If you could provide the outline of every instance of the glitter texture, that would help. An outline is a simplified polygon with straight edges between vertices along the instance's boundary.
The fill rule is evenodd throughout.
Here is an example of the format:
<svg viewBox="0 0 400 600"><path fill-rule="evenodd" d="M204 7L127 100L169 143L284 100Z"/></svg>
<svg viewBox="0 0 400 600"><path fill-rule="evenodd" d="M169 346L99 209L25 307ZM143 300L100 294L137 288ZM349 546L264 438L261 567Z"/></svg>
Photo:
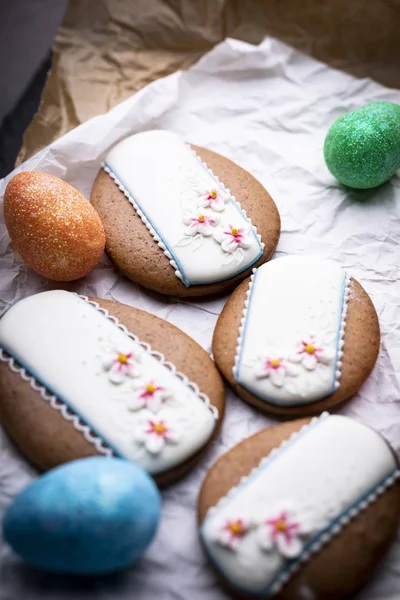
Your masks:
<svg viewBox="0 0 400 600"><path fill-rule="evenodd" d="M97 213L90 203L74 188L57 177L35 171L18 173L9 181L4 198L4 210L5 222L14 247L29 267L47 278L58 281L70 281L83 277L96 266L104 250L105 242L104 228Z"/></svg>
<svg viewBox="0 0 400 600"><path fill-rule="evenodd" d="M373 102L351 112L338 119L329 130L325 140L324 151L325 161L332 174L342 183L353 188L364 189L376 187L391 178L400 167L400 105L388 102Z"/></svg>

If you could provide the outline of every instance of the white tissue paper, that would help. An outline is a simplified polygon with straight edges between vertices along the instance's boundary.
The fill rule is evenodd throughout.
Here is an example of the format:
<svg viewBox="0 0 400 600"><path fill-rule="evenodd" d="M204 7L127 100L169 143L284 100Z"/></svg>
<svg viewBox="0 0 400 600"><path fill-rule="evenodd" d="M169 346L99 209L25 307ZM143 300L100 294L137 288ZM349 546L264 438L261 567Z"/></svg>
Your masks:
<svg viewBox="0 0 400 600"><path fill-rule="evenodd" d="M340 412L378 428L396 450L400 451L400 289L398 283L400 259L400 182L398 176L376 190L351 191L340 186L329 173L323 161L323 140L334 119L374 99L400 102L400 93L366 79L357 79L330 68L269 37L258 47L228 39L203 57L193 68L154 82L107 113L86 122L28 160L0 183L1 196L10 177L21 170L41 170L65 179L89 198L92 184L107 151L122 138L135 132L156 128L172 130L190 142L214 150L248 170L265 186L276 202L282 218L282 233L276 255L309 253L338 260L367 290L376 306L382 330L382 343L378 362L368 381ZM162 521L157 536L144 557L135 567L119 575L86 579L45 574L25 566L0 539L0 600L88 599L149 600L222 600L227 598L207 563L198 540L196 522L197 495L206 473L216 459L243 439L275 423L238 399L227 389L227 409L221 433L211 449L183 480L164 491ZM156 314L182 329L210 352L213 329L225 299L184 301L151 293L118 275L105 256L98 268L81 281L64 287L77 292L120 301ZM3 220L0 225L0 301L2 310L24 296L60 286L33 273L14 257ZM0 518L13 496L37 476L36 470L19 454L8 437L0 431ZM398 600L400 592L400 537L379 569L357 598L361 600Z"/></svg>

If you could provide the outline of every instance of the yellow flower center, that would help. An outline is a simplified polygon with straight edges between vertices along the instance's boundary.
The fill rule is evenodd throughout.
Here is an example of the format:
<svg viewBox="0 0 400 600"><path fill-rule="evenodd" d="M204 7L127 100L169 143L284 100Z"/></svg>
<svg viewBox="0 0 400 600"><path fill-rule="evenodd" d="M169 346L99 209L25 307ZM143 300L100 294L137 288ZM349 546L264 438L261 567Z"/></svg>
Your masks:
<svg viewBox="0 0 400 600"><path fill-rule="evenodd" d="M231 234L235 236L239 234L239 230L236 228L232 228L231 233Z"/></svg>
<svg viewBox="0 0 400 600"><path fill-rule="evenodd" d="M212 199L215 199L217 196L217 192L214 188L213 190L211 190L210 194L209 194Z"/></svg>
<svg viewBox="0 0 400 600"><path fill-rule="evenodd" d="M166 430L167 429L165 425L161 423L156 423L154 426L154 431L159 434L163 434Z"/></svg>
<svg viewBox="0 0 400 600"><path fill-rule="evenodd" d="M205 220L205 216L203 215L199 215L198 217L198 221L200 222L204 222Z"/></svg>
<svg viewBox="0 0 400 600"><path fill-rule="evenodd" d="M305 352L309 354L314 354L315 350L315 346L311 344L307 344L304 348Z"/></svg>
<svg viewBox="0 0 400 600"><path fill-rule="evenodd" d="M125 354L119 354L118 357L118 362L121 364L127 364L128 362L128 356Z"/></svg>
<svg viewBox="0 0 400 600"><path fill-rule="evenodd" d="M146 386L146 392L151 394L155 392L156 390L156 386L153 384L151 383Z"/></svg>
<svg viewBox="0 0 400 600"><path fill-rule="evenodd" d="M281 520L277 522L275 528L276 526L276 530L281 532L285 532L287 528L287 524L286 521L282 520Z"/></svg>
<svg viewBox="0 0 400 600"><path fill-rule="evenodd" d="M237 535L241 535L243 532L243 528L240 522L234 522L229 525L229 529L231 530L232 534Z"/></svg>
<svg viewBox="0 0 400 600"><path fill-rule="evenodd" d="M271 366L274 367L279 367L281 363L280 359L272 359L271 362Z"/></svg>

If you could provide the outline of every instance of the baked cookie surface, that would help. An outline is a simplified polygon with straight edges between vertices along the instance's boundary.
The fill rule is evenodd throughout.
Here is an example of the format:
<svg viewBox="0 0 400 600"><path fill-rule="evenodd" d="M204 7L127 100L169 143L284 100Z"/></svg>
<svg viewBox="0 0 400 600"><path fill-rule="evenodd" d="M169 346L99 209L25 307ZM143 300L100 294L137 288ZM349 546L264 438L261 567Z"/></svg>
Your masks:
<svg viewBox="0 0 400 600"><path fill-rule="evenodd" d="M372 429L348 418L324 414L310 421L304 419L286 423L264 430L241 443L219 459L208 473L199 495L198 510L201 539L206 552L223 583L240 598L278 598L282 600L295 600L308 597L317 600L337 600L347 597L368 578L395 537L399 520L400 494L399 471L396 456L384 439Z"/></svg>
<svg viewBox="0 0 400 600"><path fill-rule="evenodd" d="M198 458L216 434L224 409L224 389L218 371L205 351L181 331L163 320L132 307L105 300L91 300L66 291L49 291L19 301L0 319L0 345L2 349L0 367L0 411L2 423L24 452L44 470L71 460L97 454L122 456L144 467L160 483L167 483L183 474Z"/></svg>
<svg viewBox="0 0 400 600"><path fill-rule="evenodd" d="M277 245L280 233L280 217L274 202L268 193L254 177L231 161L211 151L187 144L176 135L166 131L149 131L130 136L115 146L109 153L92 189L91 202L99 214L106 232L106 251L116 266L124 275L143 286L164 294L180 296L202 296L222 292L231 289L251 273L251 268L268 260Z"/></svg>
<svg viewBox="0 0 400 600"><path fill-rule="evenodd" d="M374 366L379 351L380 333L377 315L370 298L358 282L352 278L335 262L314 257L286 256L263 265L236 289L226 304L218 320L213 337L213 355L218 367L233 389L241 398L267 413L284 417L302 416L319 413L342 402L355 393L368 377Z"/></svg>

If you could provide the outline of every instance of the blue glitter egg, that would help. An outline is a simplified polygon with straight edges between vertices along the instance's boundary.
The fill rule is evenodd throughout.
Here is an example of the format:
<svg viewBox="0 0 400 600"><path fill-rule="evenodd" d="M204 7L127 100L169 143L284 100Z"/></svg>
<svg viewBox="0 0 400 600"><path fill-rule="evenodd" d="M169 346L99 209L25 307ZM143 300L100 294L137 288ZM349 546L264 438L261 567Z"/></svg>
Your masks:
<svg viewBox="0 0 400 600"><path fill-rule="evenodd" d="M325 162L330 171L341 183L352 188L361 189L373 188L390 179L400 167L400 106L390 102L373 102L350 112L335 121L328 133L325 140L324 151Z"/></svg>
<svg viewBox="0 0 400 600"><path fill-rule="evenodd" d="M65 464L45 474L20 493L6 511L3 527L4 537L17 554L34 566L52 571L76 574L100 574L115 571L129 566L141 556L155 534L159 522L161 505L160 495L156 486L148 474L138 466L122 459L101 457L92 457Z"/></svg>

